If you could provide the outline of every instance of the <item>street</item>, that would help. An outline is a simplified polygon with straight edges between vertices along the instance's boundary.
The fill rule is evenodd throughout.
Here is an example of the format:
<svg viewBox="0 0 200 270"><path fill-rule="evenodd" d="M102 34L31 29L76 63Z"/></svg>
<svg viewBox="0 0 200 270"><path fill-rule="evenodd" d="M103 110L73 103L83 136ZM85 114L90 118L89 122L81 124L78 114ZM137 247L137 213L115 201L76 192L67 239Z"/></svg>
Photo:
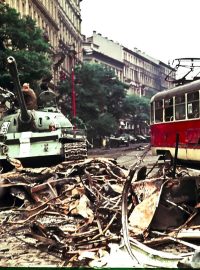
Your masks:
<svg viewBox="0 0 200 270"><path fill-rule="evenodd" d="M111 158L116 159L117 163L121 166L123 166L128 169L135 163L146 148L148 146L147 142L142 144L131 144L131 145L127 147L123 147L106 149L93 149L89 150L88 155L89 157L93 157L102 156L107 158ZM156 156L152 156L151 151L152 150L149 150L143 161L143 164L147 165L148 164L152 165L153 164L157 161L158 157Z"/></svg>

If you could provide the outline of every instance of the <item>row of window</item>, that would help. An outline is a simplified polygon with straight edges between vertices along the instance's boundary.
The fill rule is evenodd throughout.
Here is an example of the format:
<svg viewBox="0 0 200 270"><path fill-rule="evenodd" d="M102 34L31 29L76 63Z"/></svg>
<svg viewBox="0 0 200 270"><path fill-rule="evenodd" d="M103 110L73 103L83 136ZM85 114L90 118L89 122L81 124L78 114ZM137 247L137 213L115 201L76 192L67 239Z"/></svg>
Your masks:
<svg viewBox="0 0 200 270"><path fill-rule="evenodd" d="M153 102L151 105L151 122L154 123L174 121L177 120L177 121L187 119L199 118L199 111L200 106L199 95L199 91L194 91L196 92L193 92L176 96L167 99L163 99Z"/></svg>
<svg viewBox="0 0 200 270"><path fill-rule="evenodd" d="M147 72L143 71L144 72L140 71L134 70L130 68L125 68L124 71L124 76L128 78L132 81L138 82L139 80L141 84L142 83L152 87L154 86L154 81L152 77L152 74L151 73L147 74Z"/></svg>
<svg viewBox="0 0 200 270"><path fill-rule="evenodd" d="M153 73L157 75L160 74L161 69L164 74L169 74L169 73L171 70L171 68L169 68L162 66L162 68L159 64L159 67L153 63L152 64L149 62L142 59L141 58L134 55L125 51L124 52L124 60L125 60L130 63L137 66L138 67L150 72L151 73ZM145 58L145 53L144 56Z"/></svg>
<svg viewBox="0 0 200 270"><path fill-rule="evenodd" d="M124 52L124 59L129 62L136 65L146 69L147 70L151 72L157 72L157 70L155 66L156 65L151 65L150 63L143 60L138 57L126 52Z"/></svg>
<svg viewBox="0 0 200 270"><path fill-rule="evenodd" d="M80 31L80 27L81 23L79 15L78 17L79 11L79 4L80 6L79 0L76 1L70 5L69 2L71 1L67 0L69 1L64 0L60 0L60 4L65 13L69 19L73 24L75 27L76 28ZM70 6L73 5L77 12L74 12L73 8Z"/></svg>

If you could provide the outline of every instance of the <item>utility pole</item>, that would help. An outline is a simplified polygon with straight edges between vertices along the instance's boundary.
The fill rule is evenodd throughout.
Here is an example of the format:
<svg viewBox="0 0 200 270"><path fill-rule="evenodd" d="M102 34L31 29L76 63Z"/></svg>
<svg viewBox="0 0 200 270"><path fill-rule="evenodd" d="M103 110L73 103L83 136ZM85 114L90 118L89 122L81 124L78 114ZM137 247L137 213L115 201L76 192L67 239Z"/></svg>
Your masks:
<svg viewBox="0 0 200 270"><path fill-rule="evenodd" d="M75 78L74 69L74 65L75 64L73 64L71 72L71 83L72 87L71 91L72 89L71 93L72 97L71 95L72 99L72 115L75 119L76 115L76 99L75 84ZM72 62L74 63L74 61Z"/></svg>

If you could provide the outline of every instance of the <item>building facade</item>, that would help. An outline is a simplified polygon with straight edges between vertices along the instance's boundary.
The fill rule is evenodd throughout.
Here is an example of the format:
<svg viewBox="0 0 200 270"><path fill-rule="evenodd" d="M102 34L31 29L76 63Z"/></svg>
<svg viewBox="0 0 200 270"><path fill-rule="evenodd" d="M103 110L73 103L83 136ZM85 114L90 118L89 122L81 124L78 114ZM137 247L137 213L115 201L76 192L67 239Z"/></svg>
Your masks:
<svg viewBox="0 0 200 270"><path fill-rule="evenodd" d="M173 70L170 66L143 53L137 49L131 50L99 34L94 31L92 37L85 38L83 45L85 51L90 50L93 52L89 55L84 54L84 61L90 61L100 63L112 69L120 80L128 85L128 94L136 94L140 96L146 96L150 97L154 94L164 89L168 89L174 86L171 82L167 82L165 79L168 74ZM171 72L171 77L175 76L175 72Z"/></svg>
<svg viewBox="0 0 200 270"><path fill-rule="evenodd" d="M175 73L172 68L168 65L147 55L136 48L132 51L124 47L123 51L124 53L123 58L125 66L124 67L124 82L129 84L129 95L134 93L140 96L146 96L150 97L156 93L165 89L173 88L174 84L165 80L165 79L170 72L175 78Z"/></svg>
<svg viewBox="0 0 200 270"><path fill-rule="evenodd" d="M43 30L44 36L46 40L50 43L53 54L53 60L54 86L59 79L61 69L68 77L71 73L71 70L75 59L82 59L82 54L80 54L82 43L81 26L80 3L83 0L5 0L1 2L7 3L10 7L14 8L19 12L21 16L29 16L36 21L36 25Z"/></svg>
<svg viewBox="0 0 200 270"><path fill-rule="evenodd" d="M94 31L92 37L86 38L84 39L83 44L83 60L101 64L108 68L109 69L113 70L116 76L120 81L124 81L123 74L124 67L124 63L122 58L123 52L123 47L118 43L113 42L113 41L98 34ZM89 51L91 53L86 53Z"/></svg>

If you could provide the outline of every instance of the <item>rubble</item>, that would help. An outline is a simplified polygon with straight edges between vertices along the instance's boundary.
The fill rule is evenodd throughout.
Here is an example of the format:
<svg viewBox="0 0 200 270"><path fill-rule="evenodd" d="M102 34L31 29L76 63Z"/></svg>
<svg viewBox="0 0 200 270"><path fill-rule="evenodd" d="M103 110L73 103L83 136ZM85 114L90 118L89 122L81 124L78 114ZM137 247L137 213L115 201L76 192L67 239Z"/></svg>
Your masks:
<svg viewBox="0 0 200 270"><path fill-rule="evenodd" d="M90 158L80 161L66 161L56 166L48 168L25 168L17 162L11 162L17 164L14 170L0 175L0 218L1 226L0 255L0 266L56 266L77 267L81 266L90 267L159 267L172 268L185 267L196 268L200 266L200 247L198 242L200 237L199 193L200 177L196 171L194 175L188 170L181 167L176 168L176 176L172 177L172 167L164 164L159 168L152 174L142 162L148 150L147 148L129 169L121 167L114 159L104 158Z"/></svg>

